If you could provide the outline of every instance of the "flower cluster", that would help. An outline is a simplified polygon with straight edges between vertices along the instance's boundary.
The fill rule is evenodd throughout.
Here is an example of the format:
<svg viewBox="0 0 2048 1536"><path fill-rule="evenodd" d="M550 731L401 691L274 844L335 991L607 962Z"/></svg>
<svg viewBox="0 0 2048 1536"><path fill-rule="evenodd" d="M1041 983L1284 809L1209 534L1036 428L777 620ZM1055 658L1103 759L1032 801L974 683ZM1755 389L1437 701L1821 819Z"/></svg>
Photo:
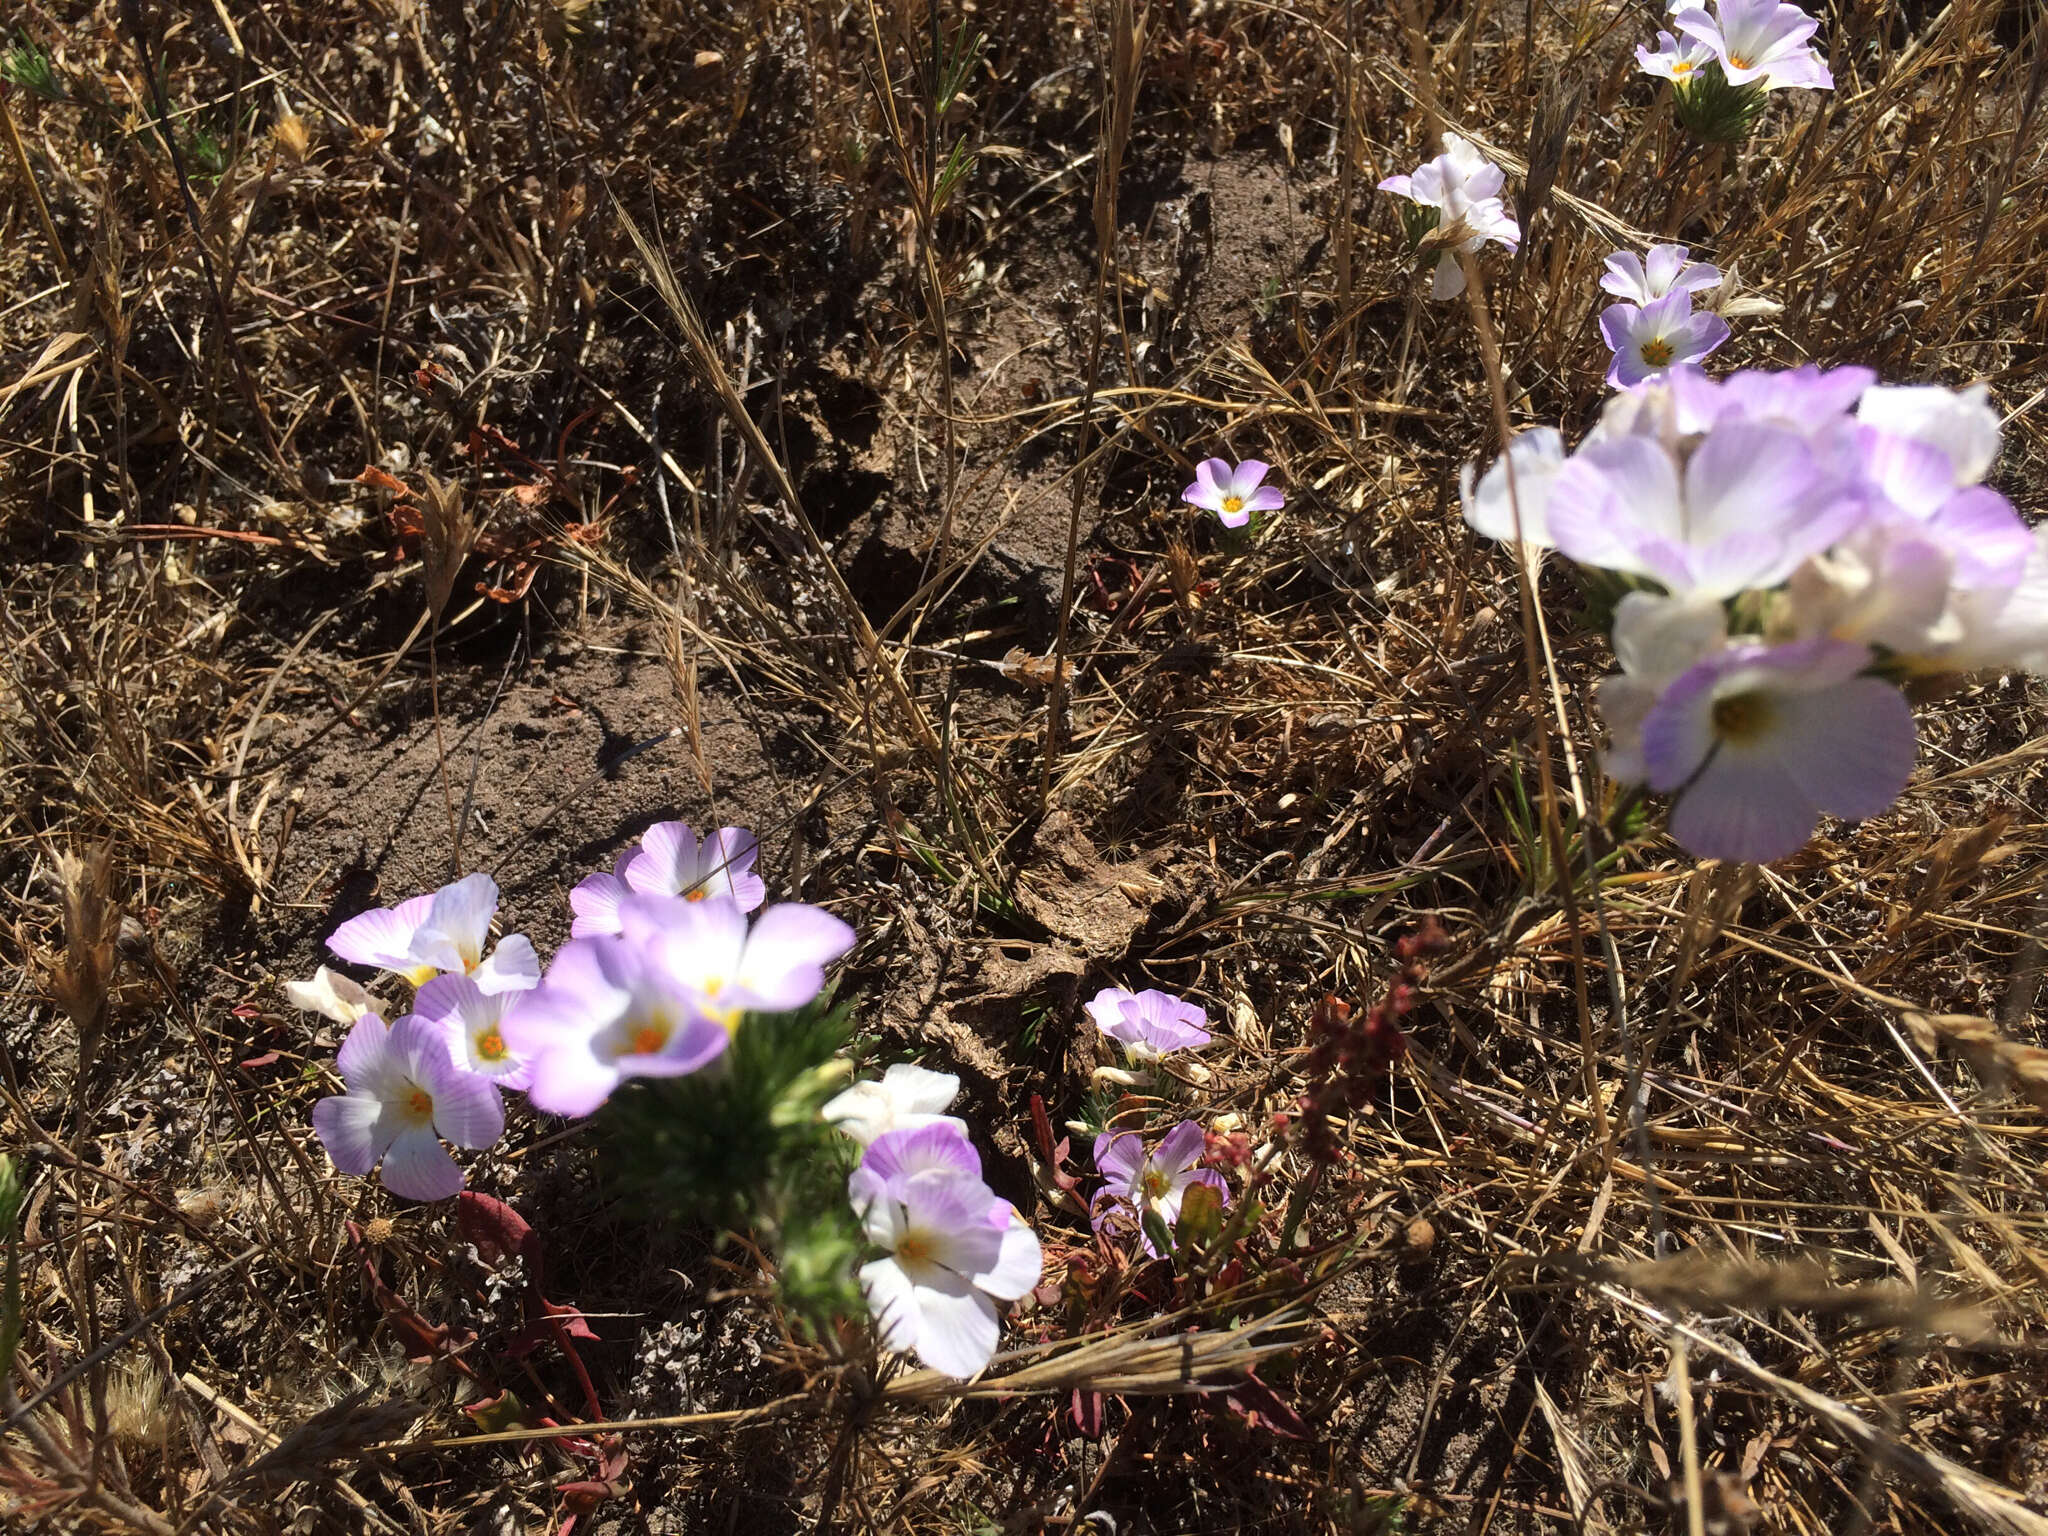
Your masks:
<svg viewBox="0 0 2048 1536"><path fill-rule="evenodd" d="M1614 356L1606 379L1611 387L1627 387L1658 377L1673 366L1698 362L1729 339L1729 327L1718 314L1692 311L1692 293L1720 285L1723 274L1713 265L1692 262L1685 245L1664 244L1651 247L1646 259L1619 250L1608 258L1600 287L1623 300L1602 312L1601 331Z"/></svg>
<svg viewBox="0 0 2048 1536"><path fill-rule="evenodd" d="M898 1063L878 1082L857 1084L824 1105L823 1115L863 1146L863 1156L848 1180L848 1197L869 1241L885 1255L862 1265L858 1278L885 1347L912 1352L935 1370L963 1379L977 1374L989 1362L999 1338L999 1302L1018 1300L1037 1286L1042 1270L1041 1244L1013 1206L990 1190L963 1121L943 1114L959 1090L956 1077Z"/></svg>
<svg viewBox="0 0 2048 1536"><path fill-rule="evenodd" d="M1678 116L1688 129L1707 140L1730 143L1746 136L1762 109L1768 91L1789 88L1833 89L1833 78L1824 56L1809 43L1820 23L1797 6L1776 0L1712 0L1713 10L1682 0L1671 7L1670 30L1658 30L1656 48L1637 47L1637 61L1643 72L1673 81Z"/></svg>
<svg viewBox="0 0 2048 1536"><path fill-rule="evenodd" d="M657 823L620 863L620 875L593 875L572 893L576 927L543 975L531 942L518 933L489 944L499 891L488 875L473 874L435 892L350 918L327 941L336 957L384 971L416 988L411 1008L387 1027L381 1005L359 984L322 966L310 981L287 984L294 1003L353 1026L337 1062L347 1092L315 1105L314 1125L338 1170L365 1176L382 1162L385 1185L401 1197L433 1201L460 1191L465 1177L439 1140L474 1149L490 1147L504 1130L501 1090L523 1091L540 1110L588 1115L628 1076L679 1076L700 1070L723 1054L746 1013L781 1013L810 1003L823 988L825 967L852 947L855 934L844 922L818 908L787 903L747 917L764 900L751 834L728 827L699 843L688 825Z"/></svg>
<svg viewBox="0 0 2048 1536"><path fill-rule="evenodd" d="M1471 141L1447 130L1443 135L1444 152L1408 174L1391 175L1378 183L1378 189L1408 200L1403 216L1411 250L1438 253L1431 288L1432 299L1447 300L1462 294L1467 284L1459 254L1474 255L1490 240L1512 253L1518 248L1521 232L1515 218L1508 213L1501 195L1505 178L1501 168L1487 161Z"/></svg>
<svg viewBox="0 0 2048 1536"><path fill-rule="evenodd" d="M1611 636L1621 670L1602 683L1599 702L1613 741L1605 761L1612 778L1676 797L1670 832L1700 856L1767 861L1796 852L1824 813L1859 819L1883 812L1906 786L1915 752L1915 724L1897 684L1911 675L2048 666L2048 549L2005 498L1981 483L1997 456L2002 425L1983 388L1884 387L1863 367L1740 372L1720 381L1681 365L1660 381L1620 392L1575 452L1547 427L1523 433L1481 479L1468 467L1463 485L1466 521L1483 535L1551 548L1629 588L1617 603Z"/></svg>

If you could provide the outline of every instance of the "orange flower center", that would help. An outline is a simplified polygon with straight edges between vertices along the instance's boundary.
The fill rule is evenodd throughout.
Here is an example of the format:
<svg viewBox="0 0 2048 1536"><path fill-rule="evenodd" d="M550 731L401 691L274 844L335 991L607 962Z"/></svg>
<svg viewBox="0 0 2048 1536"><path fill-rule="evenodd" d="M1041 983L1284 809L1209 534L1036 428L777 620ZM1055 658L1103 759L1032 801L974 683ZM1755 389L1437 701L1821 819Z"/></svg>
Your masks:
<svg viewBox="0 0 2048 1536"><path fill-rule="evenodd" d="M1643 343L1641 353L1644 362L1653 367L1662 367L1670 363L1674 354L1674 350L1669 340L1659 337Z"/></svg>
<svg viewBox="0 0 2048 1536"><path fill-rule="evenodd" d="M692 902L700 902L706 899L709 893L702 885L691 888L683 894L683 899Z"/></svg>
<svg viewBox="0 0 2048 1536"><path fill-rule="evenodd" d="M650 1055L657 1053L667 1044L672 1031L666 1023L651 1023L637 1028L632 1037L633 1054Z"/></svg>
<svg viewBox="0 0 2048 1536"><path fill-rule="evenodd" d="M494 1028L477 1038L476 1048L479 1058L493 1062L501 1060L507 1055L507 1048L500 1033Z"/></svg>
<svg viewBox="0 0 2048 1536"><path fill-rule="evenodd" d="M1729 54L1729 66L1738 70L1745 70L1752 67L1749 61L1743 56L1739 54Z"/></svg>
<svg viewBox="0 0 2048 1536"><path fill-rule="evenodd" d="M431 1119L434 1102L432 1096L423 1089L415 1086L405 1102L405 1108L410 1116L423 1121Z"/></svg>
<svg viewBox="0 0 2048 1536"><path fill-rule="evenodd" d="M928 1235L913 1229L902 1236L896 1245L895 1252L899 1262L922 1263L932 1263L932 1244Z"/></svg>
<svg viewBox="0 0 2048 1536"><path fill-rule="evenodd" d="M1144 1197L1148 1202L1155 1202L1165 1197L1171 1191L1171 1180L1165 1173L1155 1168L1147 1168L1141 1177L1141 1190Z"/></svg>

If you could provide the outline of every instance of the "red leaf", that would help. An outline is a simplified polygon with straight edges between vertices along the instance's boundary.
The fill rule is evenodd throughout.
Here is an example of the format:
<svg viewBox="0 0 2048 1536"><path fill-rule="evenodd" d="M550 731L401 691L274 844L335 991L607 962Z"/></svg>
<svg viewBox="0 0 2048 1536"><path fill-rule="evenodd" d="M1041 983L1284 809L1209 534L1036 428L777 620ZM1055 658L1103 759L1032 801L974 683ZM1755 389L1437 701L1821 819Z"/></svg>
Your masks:
<svg viewBox="0 0 2048 1536"><path fill-rule="evenodd" d="M1313 1430L1270 1385L1265 1383L1252 1371L1226 1392L1226 1401L1252 1424L1262 1423L1285 1438L1306 1439L1313 1437Z"/></svg>
<svg viewBox="0 0 2048 1536"><path fill-rule="evenodd" d="M490 1196L465 1190L457 1196L456 1212L458 1228L465 1240L475 1246L485 1262L496 1265L513 1256L528 1257L537 1256L538 1245L530 1225L509 1205Z"/></svg>

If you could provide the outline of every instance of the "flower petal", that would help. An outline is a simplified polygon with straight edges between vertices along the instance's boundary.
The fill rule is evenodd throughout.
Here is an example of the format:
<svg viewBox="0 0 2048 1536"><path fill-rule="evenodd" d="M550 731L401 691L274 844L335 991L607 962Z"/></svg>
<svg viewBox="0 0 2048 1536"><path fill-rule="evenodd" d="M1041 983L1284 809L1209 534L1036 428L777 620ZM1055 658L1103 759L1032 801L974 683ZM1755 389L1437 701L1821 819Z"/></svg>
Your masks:
<svg viewBox="0 0 2048 1536"><path fill-rule="evenodd" d="M616 875L597 873L586 878L571 890L569 900L575 915L571 930L572 938L617 934L620 930L618 907L630 888Z"/></svg>
<svg viewBox="0 0 2048 1536"><path fill-rule="evenodd" d="M921 1323L921 1314L915 1289L908 1277L894 1259L881 1259L863 1265L857 1274L882 1347L893 1351L908 1352L916 1347Z"/></svg>
<svg viewBox="0 0 2048 1536"><path fill-rule="evenodd" d="M327 940L327 949L343 960L387 970L404 970L411 962L412 940L432 907L433 895L427 894L409 899L394 908L366 911L341 924Z"/></svg>
<svg viewBox="0 0 2048 1536"><path fill-rule="evenodd" d="M503 1102L498 1087L486 1077L450 1063L442 1063L423 1085L433 1097L433 1125L438 1134L457 1146L480 1150L493 1146L503 1135L505 1124Z"/></svg>
<svg viewBox="0 0 2048 1536"><path fill-rule="evenodd" d="M523 934L512 934L504 937L476 969L473 978L481 991L488 994L523 991L536 987L540 981L541 969L538 958L529 939Z"/></svg>
<svg viewBox="0 0 2048 1536"><path fill-rule="evenodd" d="M920 1276L914 1290L918 1315L916 1353L929 1367L962 1380L973 1376L985 1368L998 1343L1000 1330L994 1302L963 1277L942 1271Z"/></svg>
<svg viewBox="0 0 2048 1536"><path fill-rule="evenodd" d="M1187 1120L1181 1122L1168 1131L1151 1158L1152 1166L1170 1174L1182 1171L1192 1166L1206 1151L1206 1133L1199 1121Z"/></svg>
<svg viewBox="0 0 2048 1536"><path fill-rule="evenodd" d="M356 1176L368 1176L400 1130L396 1117L387 1115L385 1103L366 1094L351 1094L326 1098L315 1103L311 1113L312 1124L337 1171Z"/></svg>
<svg viewBox="0 0 2048 1536"><path fill-rule="evenodd" d="M343 1078L351 1087L368 1086L381 1077L385 1069L388 1050L389 1027L376 1014L364 1014L352 1027L337 1055L337 1067Z"/></svg>
<svg viewBox="0 0 2048 1536"><path fill-rule="evenodd" d="M1093 1160L1098 1170L1114 1183L1128 1186L1133 1183L1146 1162L1143 1137L1131 1130L1102 1133L1093 1144Z"/></svg>
<svg viewBox="0 0 2048 1536"><path fill-rule="evenodd" d="M402 1132L393 1140L383 1159L382 1176L386 1188L399 1197L421 1201L435 1201L453 1196L464 1187L464 1173L430 1129L412 1128Z"/></svg>
<svg viewBox="0 0 2048 1536"><path fill-rule="evenodd" d="M1035 1233L1016 1216L1014 1210L1003 1201L1004 1222L999 1256L993 1267L972 1277L976 1288L1001 1300L1018 1300L1037 1286L1043 1271L1042 1247Z"/></svg>
<svg viewBox="0 0 2048 1536"><path fill-rule="evenodd" d="M858 936L847 923L818 907L786 902L766 908L755 921L747 937L741 971L735 979L764 1011L782 1011L800 1007L814 999L823 986L823 967L852 948Z"/></svg>

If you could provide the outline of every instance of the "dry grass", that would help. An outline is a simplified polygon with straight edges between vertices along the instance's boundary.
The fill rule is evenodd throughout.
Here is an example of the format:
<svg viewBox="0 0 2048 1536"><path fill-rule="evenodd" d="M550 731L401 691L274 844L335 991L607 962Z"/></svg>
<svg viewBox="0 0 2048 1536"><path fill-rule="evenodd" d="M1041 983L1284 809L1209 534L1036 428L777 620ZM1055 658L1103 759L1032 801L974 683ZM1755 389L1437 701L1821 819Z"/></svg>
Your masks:
<svg viewBox="0 0 2048 1536"><path fill-rule="evenodd" d="M1834 94L1781 100L1742 150L1692 148L1630 56L1656 6L983 0L963 21L986 45L950 102L933 102L961 9L648 0L28 4L11 14L0 248L1 882L3 1145L22 1157L25 1335L0 1399L0 1508L24 1530L719 1529L1036 1530L1110 1516L1129 1529L2048 1530L2048 1198L2038 998L2048 923L2039 684L1983 678L1923 711L1921 773L1897 809L1768 870L1697 867L1653 837L1590 878L1579 832L1603 805L1588 687L1606 660L1561 574L1541 575L1541 635L1511 563L1461 528L1454 475L1511 421L1583 423L1602 394L1595 275L1617 240L1679 236L1739 276L1732 360L1868 362L1896 379L1987 380L2011 419L1997 483L2036 516L2048 478L2048 12L2023 2L1829 7ZM534 1135L494 1172L550 1209L551 1282L591 1308L601 1425L582 1444L461 1411L507 1386L563 1424L593 1419L561 1355L495 1350L504 1287L451 1226L331 1173L304 1119L333 1046L281 1003L339 879L301 856L334 746L445 732L429 803L482 846L461 741L566 638L613 646L637 624L674 684L666 715L617 726L642 751L676 737L710 795L714 699L788 744L794 877L870 936L852 969L873 1033L968 1074L988 1136L1021 1174L1030 1094L1080 1116L1092 1059L1073 1027L1078 977L1171 985L1229 1023L1199 1096L1254 1134L1297 1098L1309 1010L1325 993L1370 1002L1398 935L1432 912L1450 932L1398 1071L1308 1209L1302 1248L1146 1324L1051 1188L1034 1213L1065 1294L1021 1315L990 1380L964 1391L776 1334L756 1262L647 1232L589 1200L576 1138ZM1423 303L1376 180L1425 156L1437 116L1508 165L1526 237L1471 310ZM1186 466L1222 445L1281 465L1291 507L1255 542L1226 542L1173 507ZM988 1009L943 1020L898 1006L909 975L978 945ZM577 820L601 763L575 762L491 846L520 848ZM1093 850L1061 860L1045 828L1079 828ZM672 1360L684 1412L644 1388Z"/></svg>

